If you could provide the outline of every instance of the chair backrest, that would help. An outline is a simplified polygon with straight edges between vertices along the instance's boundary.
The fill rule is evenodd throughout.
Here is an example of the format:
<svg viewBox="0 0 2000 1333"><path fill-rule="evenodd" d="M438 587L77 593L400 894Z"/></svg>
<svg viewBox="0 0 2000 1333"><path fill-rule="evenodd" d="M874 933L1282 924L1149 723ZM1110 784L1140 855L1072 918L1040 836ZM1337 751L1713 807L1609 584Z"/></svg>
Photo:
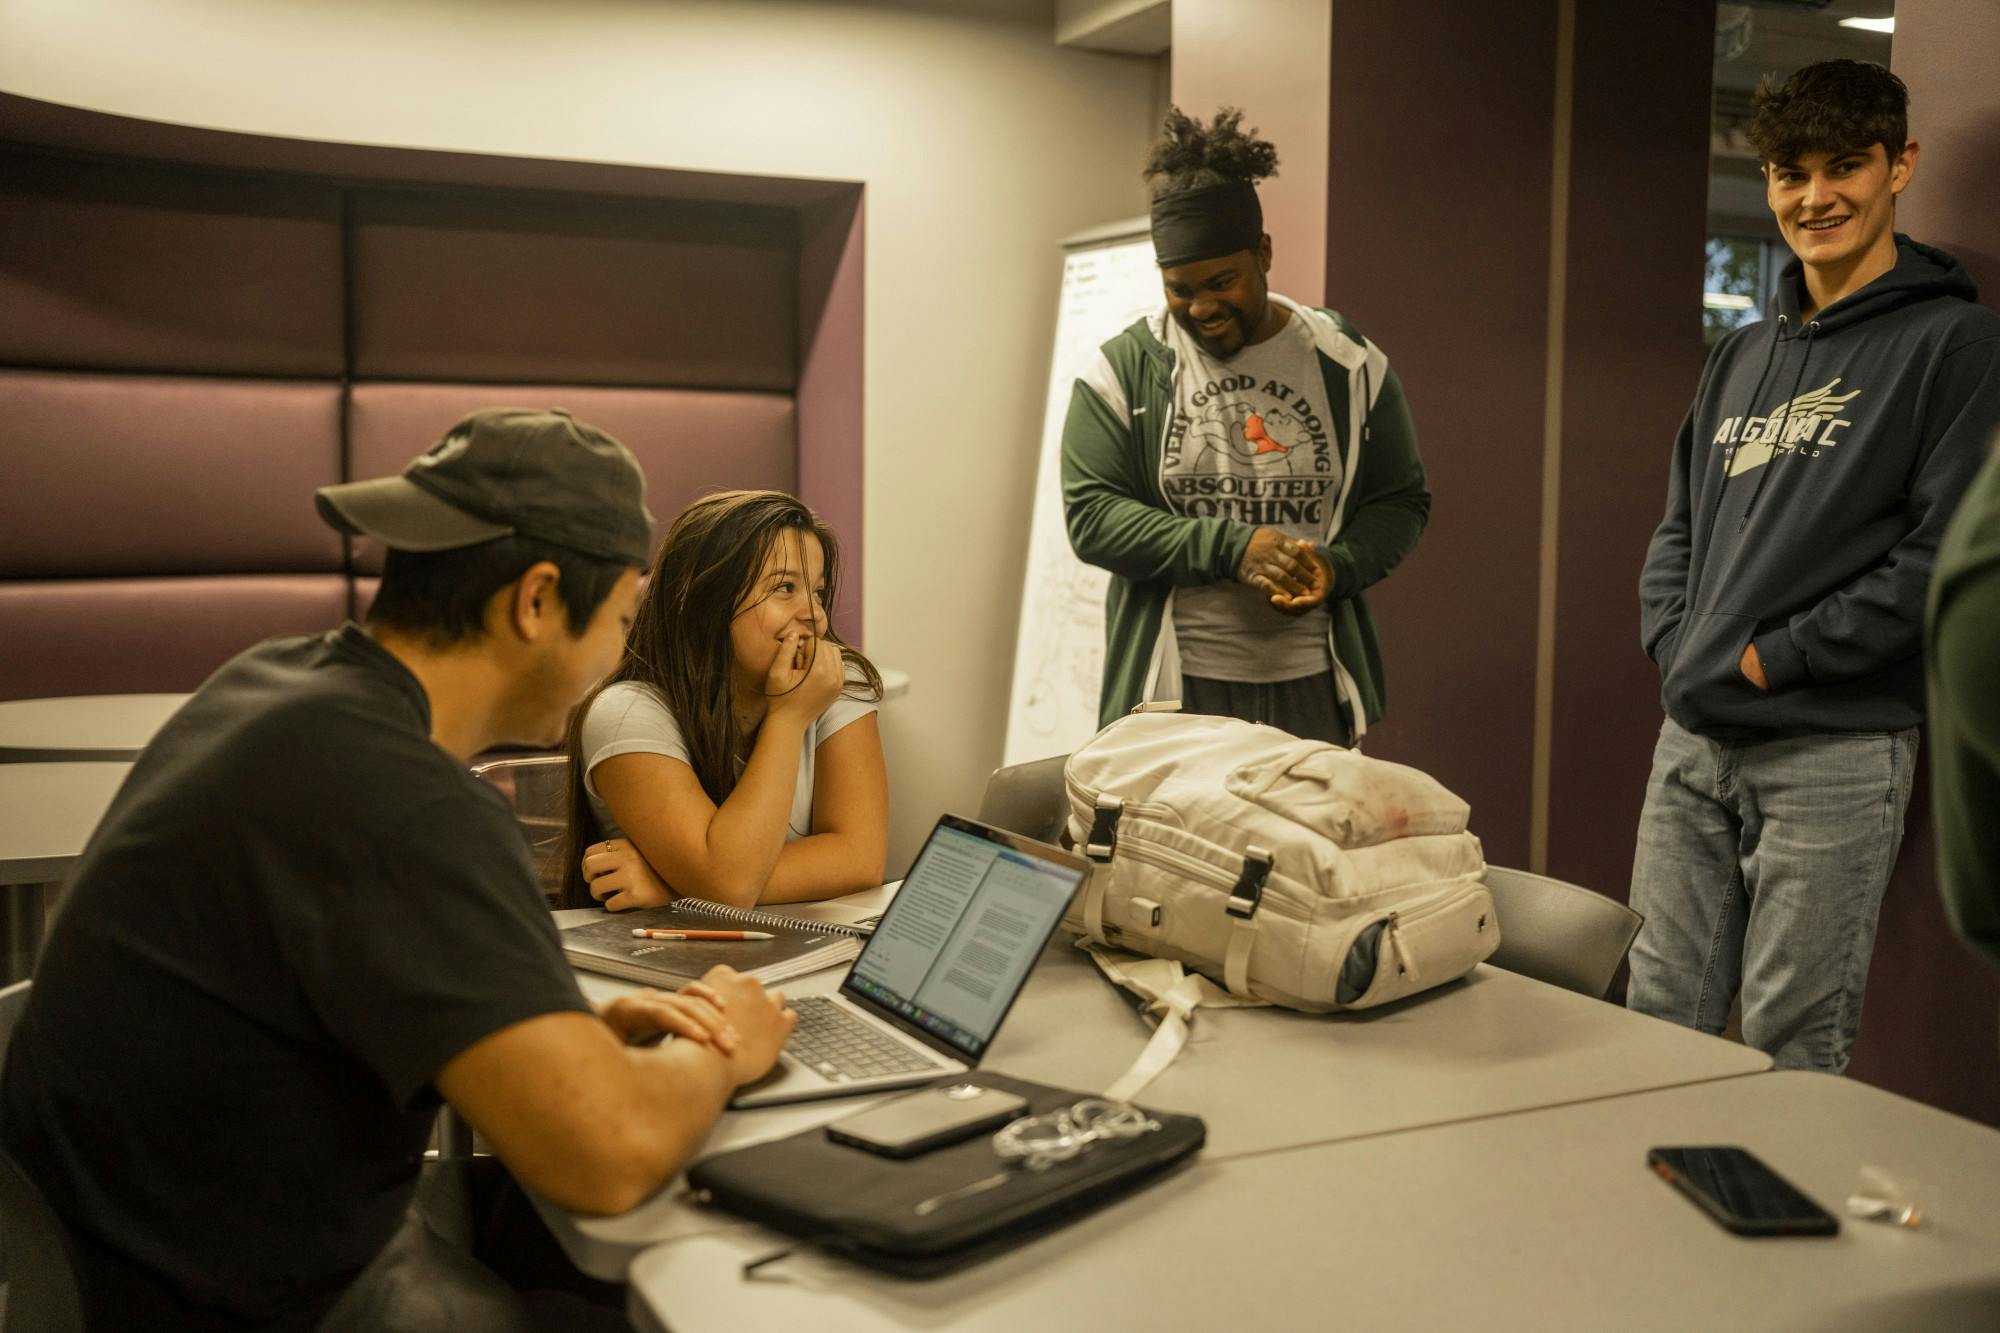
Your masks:
<svg viewBox="0 0 2000 1333"><path fill-rule="evenodd" d="M1063 774L1068 755L1060 755L995 770L988 780L978 814L979 821L1046 842L1055 842L1068 816Z"/></svg>
<svg viewBox="0 0 2000 1333"><path fill-rule="evenodd" d="M569 775L568 757L561 755L536 755L490 761L472 766L472 774L498 789L507 798L533 858L543 892L554 895L562 889L564 867L560 863Z"/></svg>
<svg viewBox="0 0 2000 1333"><path fill-rule="evenodd" d="M1494 900L1502 941L1488 961L1496 966L1597 998L1604 998L1644 918L1639 913L1616 901L1582 886L1520 870L1488 865L1484 881Z"/></svg>
<svg viewBox="0 0 2000 1333"><path fill-rule="evenodd" d="M0 1240L4 1241L5 1276L4 1314L0 1314L0 1330L45 1330L49 1333L83 1333L84 1323L72 1248L66 1228L32 1179L4 1151L0 1151ZM5 1052L28 1001L31 981L23 980L0 990L0 1063L4 1063Z"/></svg>

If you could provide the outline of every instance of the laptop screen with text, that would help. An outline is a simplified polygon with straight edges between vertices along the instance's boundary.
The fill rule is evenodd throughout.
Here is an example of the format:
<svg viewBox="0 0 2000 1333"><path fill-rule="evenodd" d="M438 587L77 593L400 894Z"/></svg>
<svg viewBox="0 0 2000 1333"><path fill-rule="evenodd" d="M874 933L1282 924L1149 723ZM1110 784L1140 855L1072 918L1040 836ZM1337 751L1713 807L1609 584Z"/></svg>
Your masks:
<svg viewBox="0 0 2000 1333"><path fill-rule="evenodd" d="M842 987L851 996L976 1062L992 1039L1085 873L1072 857L1056 860L1030 841L947 815L935 828Z"/></svg>

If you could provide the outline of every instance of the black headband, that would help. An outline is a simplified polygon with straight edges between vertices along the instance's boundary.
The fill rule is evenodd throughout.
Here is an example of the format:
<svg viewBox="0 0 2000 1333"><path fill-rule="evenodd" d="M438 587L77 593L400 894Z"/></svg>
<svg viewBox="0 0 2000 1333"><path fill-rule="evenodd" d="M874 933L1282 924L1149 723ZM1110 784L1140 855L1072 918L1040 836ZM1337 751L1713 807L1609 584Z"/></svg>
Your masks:
<svg viewBox="0 0 2000 1333"><path fill-rule="evenodd" d="M1157 263L1163 269L1258 248L1264 231L1261 207L1253 184L1241 179L1156 196L1151 205L1151 228Z"/></svg>

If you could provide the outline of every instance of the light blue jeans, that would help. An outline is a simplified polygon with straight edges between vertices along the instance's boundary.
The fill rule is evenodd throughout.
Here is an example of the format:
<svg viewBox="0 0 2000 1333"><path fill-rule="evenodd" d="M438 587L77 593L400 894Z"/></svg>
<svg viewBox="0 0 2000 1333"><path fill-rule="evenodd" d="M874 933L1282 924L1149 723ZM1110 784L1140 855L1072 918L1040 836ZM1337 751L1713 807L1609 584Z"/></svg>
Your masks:
<svg viewBox="0 0 2000 1333"><path fill-rule="evenodd" d="M1855 1038L1882 898L1901 842L1918 746L1918 732L1827 734L1750 742L1724 741L1693 735L1668 718L1661 729L1640 822L1630 904L1646 918L1631 953L1630 1009L1714 1034L1722 1031L1739 990L1745 1043L1772 1054L1777 1067L1843 1073Z"/></svg>

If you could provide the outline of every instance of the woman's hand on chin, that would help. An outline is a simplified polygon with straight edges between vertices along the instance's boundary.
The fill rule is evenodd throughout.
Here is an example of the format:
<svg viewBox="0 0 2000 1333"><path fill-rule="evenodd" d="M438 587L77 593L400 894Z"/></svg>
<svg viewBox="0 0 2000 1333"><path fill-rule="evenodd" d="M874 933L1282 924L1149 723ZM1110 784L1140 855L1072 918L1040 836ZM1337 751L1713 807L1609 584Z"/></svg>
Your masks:
<svg viewBox="0 0 2000 1333"><path fill-rule="evenodd" d="M781 638L778 652L767 677L768 709L771 714L792 713L806 720L819 717L839 695L845 680L845 666L839 646L819 636L800 631Z"/></svg>

